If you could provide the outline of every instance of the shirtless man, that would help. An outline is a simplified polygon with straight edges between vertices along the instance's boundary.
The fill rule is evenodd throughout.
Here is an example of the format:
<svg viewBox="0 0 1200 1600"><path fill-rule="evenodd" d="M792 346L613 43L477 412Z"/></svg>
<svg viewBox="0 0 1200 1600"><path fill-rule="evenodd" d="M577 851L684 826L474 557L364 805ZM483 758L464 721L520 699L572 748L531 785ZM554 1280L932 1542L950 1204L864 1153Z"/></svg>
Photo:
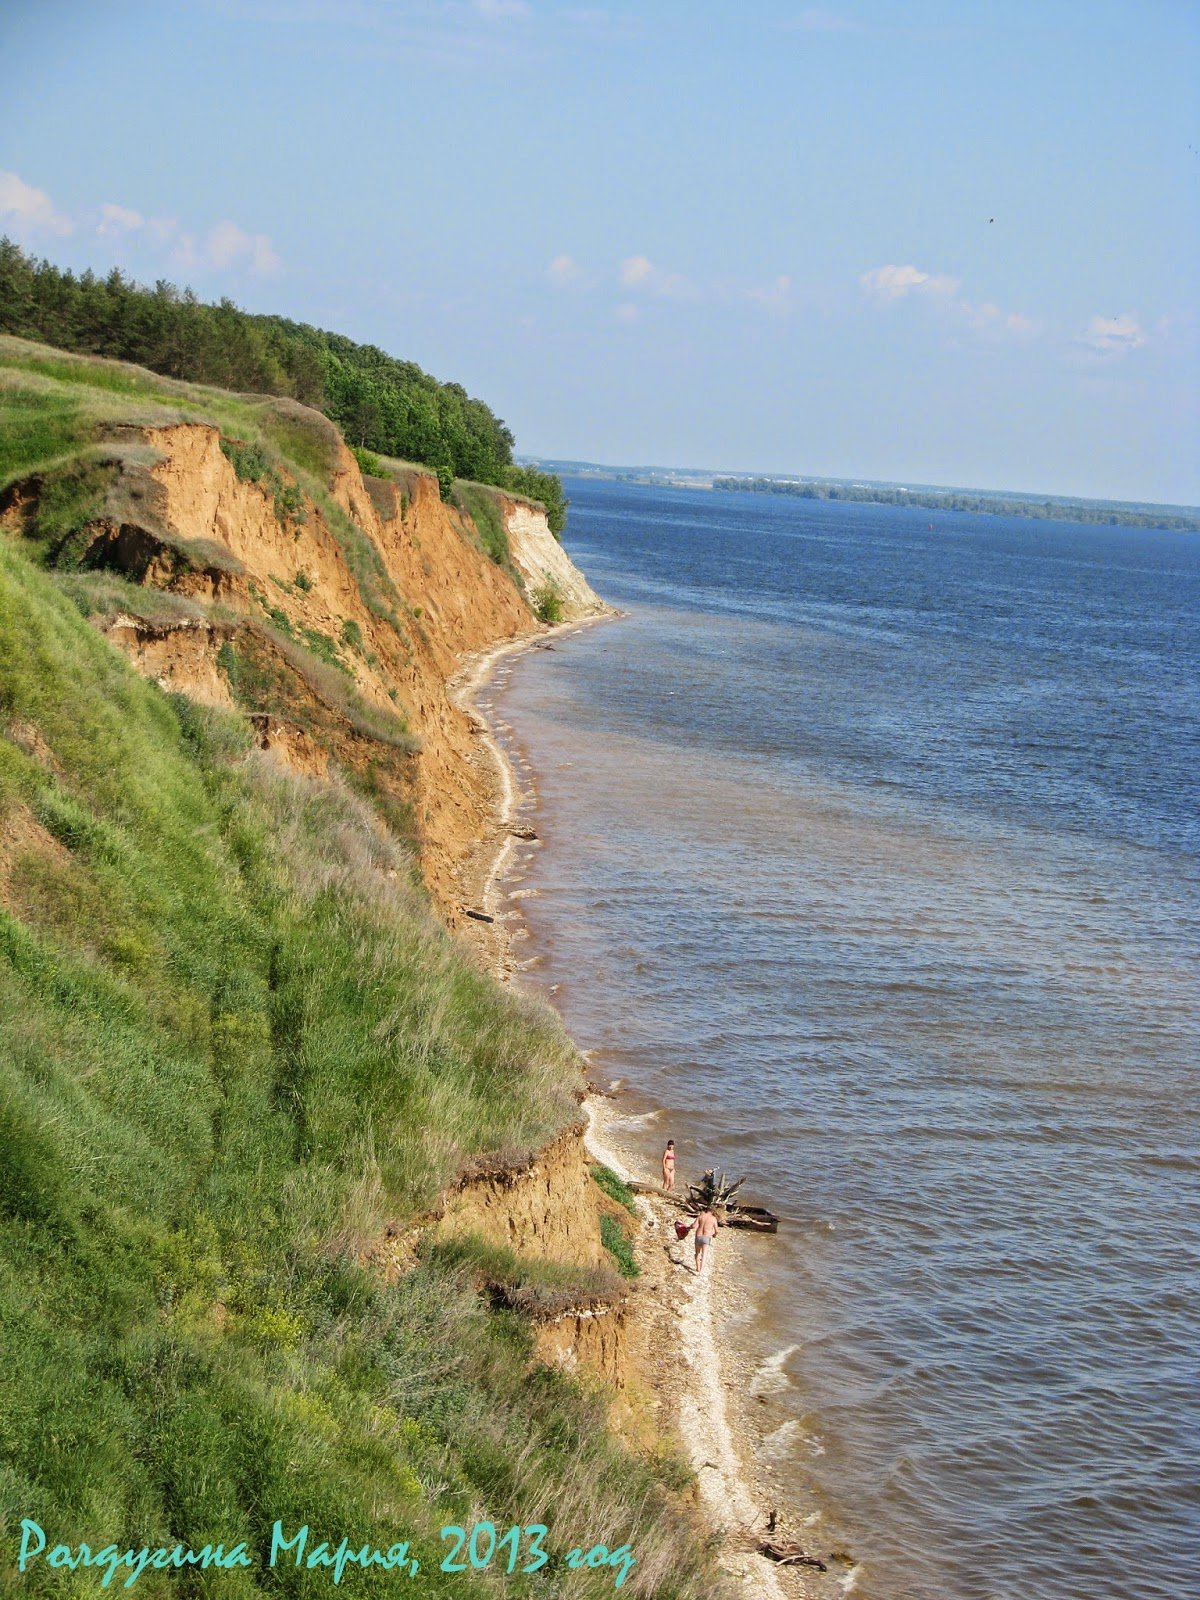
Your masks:
<svg viewBox="0 0 1200 1600"><path fill-rule="evenodd" d="M674 1139L668 1139L662 1158L662 1186L665 1191L673 1191L675 1180L675 1168L676 1160Z"/></svg>
<svg viewBox="0 0 1200 1600"><path fill-rule="evenodd" d="M702 1274L708 1249L714 1241L720 1225L716 1216L711 1209L706 1208L697 1218L694 1237L695 1257L695 1270L697 1275Z"/></svg>

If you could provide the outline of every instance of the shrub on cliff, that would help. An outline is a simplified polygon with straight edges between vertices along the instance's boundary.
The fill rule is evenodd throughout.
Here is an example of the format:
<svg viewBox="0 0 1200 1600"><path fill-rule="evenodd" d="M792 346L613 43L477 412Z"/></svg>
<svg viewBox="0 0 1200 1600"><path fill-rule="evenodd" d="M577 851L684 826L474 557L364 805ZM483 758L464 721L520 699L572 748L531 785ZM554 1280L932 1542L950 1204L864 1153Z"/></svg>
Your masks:
<svg viewBox="0 0 1200 1600"><path fill-rule="evenodd" d="M560 538L565 526L569 501L565 498L561 479L555 474L545 472L535 467L514 465L507 468L503 480L506 487L516 493L542 504L546 511L548 526L556 538Z"/></svg>
<svg viewBox="0 0 1200 1600"><path fill-rule="evenodd" d="M548 573L545 581L532 592L531 603L536 616L543 622L549 624L557 624L562 620L564 612L564 600L560 589L552 577Z"/></svg>

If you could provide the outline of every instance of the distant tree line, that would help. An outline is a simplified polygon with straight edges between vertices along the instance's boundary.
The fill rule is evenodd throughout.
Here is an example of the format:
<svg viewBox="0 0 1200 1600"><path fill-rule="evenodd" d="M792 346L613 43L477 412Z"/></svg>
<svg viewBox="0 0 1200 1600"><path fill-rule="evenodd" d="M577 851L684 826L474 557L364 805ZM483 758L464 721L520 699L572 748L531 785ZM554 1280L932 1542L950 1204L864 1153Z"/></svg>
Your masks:
<svg viewBox="0 0 1200 1600"><path fill-rule="evenodd" d="M1155 510L1085 502L1026 498L945 490L913 490L866 485L851 485L766 478L723 477L713 479L713 489L773 494L808 499L909 506L932 510L995 514L1093 524L1164 529L1174 531L1200 531L1200 518Z"/></svg>
<svg viewBox="0 0 1200 1600"><path fill-rule="evenodd" d="M14 242L0 238L0 331L69 350L132 362L167 376L238 391L290 396L329 415L353 445L484 483L506 487L544 501L556 534L565 522L566 503L559 478L512 464L513 434L500 418L456 383L440 383L414 363L398 360L377 348L283 317L245 313L227 298L211 305L161 279L150 290L114 270L102 278L89 271L79 275L26 255Z"/></svg>

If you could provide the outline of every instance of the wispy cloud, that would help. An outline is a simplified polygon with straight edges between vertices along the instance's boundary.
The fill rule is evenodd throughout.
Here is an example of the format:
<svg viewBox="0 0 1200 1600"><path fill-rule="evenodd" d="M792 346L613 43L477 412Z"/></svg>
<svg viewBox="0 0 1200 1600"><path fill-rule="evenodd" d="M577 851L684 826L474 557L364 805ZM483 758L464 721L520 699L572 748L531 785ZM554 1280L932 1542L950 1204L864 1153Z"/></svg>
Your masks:
<svg viewBox="0 0 1200 1600"><path fill-rule="evenodd" d="M703 298L703 292L697 284L681 273L662 269L656 266L644 255L634 255L623 260L618 271L622 286L662 298L695 302Z"/></svg>
<svg viewBox="0 0 1200 1600"><path fill-rule="evenodd" d="M946 297L954 295L960 286L960 280L948 275L927 273L912 265L889 264L863 272L859 277L859 282L867 293L884 300L896 300L912 294Z"/></svg>
<svg viewBox="0 0 1200 1600"><path fill-rule="evenodd" d="M1083 335L1081 342L1094 351L1106 355L1119 355L1131 352L1145 345L1147 336L1135 314L1126 312L1110 317L1096 315L1091 318Z"/></svg>
<svg viewBox="0 0 1200 1600"><path fill-rule="evenodd" d="M786 315L792 308L792 280L789 275L780 274L768 284L752 286L745 291L745 298L773 316Z"/></svg>
<svg viewBox="0 0 1200 1600"><path fill-rule="evenodd" d="M858 33L866 31L862 22L839 13L819 8L810 8L804 10L786 24L789 28L801 31L815 33Z"/></svg>
<svg viewBox="0 0 1200 1600"><path fill-rule="evenodd" d="M203 270L214 272L244 271L263 277L277 272L283 264L268 235L245 230L230 219L223 219L205 232L187 231L174 216L148 217L133 207L109 201L70 216L59 211L45 192L32 186L13 173L0 170L0 228L10 231L22 244L44 234L66 236L78 230L98 237L139 244L152 252L165 253L172 267L180 271Z"/></svg>
<svg viewBox="0 0 1200 1600"><path fill-rule="evenodd" d="M16 173L0 170L0 222L20 240L25 241L39 234L68 235L73 231L73 224L70 218L59 212L45 192L24 182Z"/></svg>
<svg viewBox="0 0 1200 1600"><path fill-rule="evenodd" d="M282 264L267 235L259 233L251 234L244 231L231 221L223 220L210 231L206 240L206 252L208 261L219 270L245 265L257 275L269 275L279 270Z"/></svg>
<svg viewBox="0 0 1200 1600"><path fill-rule="evenodd" d="M477 14L490 21L504 21L528 18L532 12L532 7L524 0L472 0L472 8Z"/></svg>
<svg viewBox="0 0 1200 1600"><path fill-rule="evenodd" d="M552 284L558 287L565 287L582 284L587 276L584 269L567 253L560 253L551 260L545 270L545 275Z"/></svg>
<svg viewBox="0 0 1200 1600"><path fill-rule="evenodd" d="M183 228L176 217L164 216L147 218L133 208L107 202L100 207L100 219L94 230L100 237L140 238L149 249L166 252L172 268L180 272L203 271L216 272L245 271L257 276L270 276L281 268L282 262L267 234L247 232L230 219L224 219L202 234Z"/></svg>
<svg viewBox="0 0 1200 1600"><path fill-rule="evenodd" d="M1040 324L1020 311L1005 311L992 300L976 302L960 294L961 280L948 274L926 272L911 264L902 265L890 264L860 273L858 282L866 294L877 301L893 303L912 296L935 302L960 327L965 326L975 333L993 338L1014 337L1020 338L1031 337L1040 332Z"/></svg>
<svg viewBox="0 0 1200 1600"><path fill-rule="evenodd" d="M791 276L782 272L765 281L694 279L683 273L661 267L644 254L635 254L618 261L615 276L623 296L612 311L619 321L631 321L655 299L689 305L751 305L772 316L787 316L794 310L795 286ZM553 257L544 270L544 277L553 288L595 291L605 281L565 251Z"/></svg>
<svg viewBox="0 0 1200 1600"><path fill-rule="evenodd" d="M138 231L145 226L145 218L135 210L110 203L104 203L101 208L101 219L96 231L102 235L119 235Z"/></svg>

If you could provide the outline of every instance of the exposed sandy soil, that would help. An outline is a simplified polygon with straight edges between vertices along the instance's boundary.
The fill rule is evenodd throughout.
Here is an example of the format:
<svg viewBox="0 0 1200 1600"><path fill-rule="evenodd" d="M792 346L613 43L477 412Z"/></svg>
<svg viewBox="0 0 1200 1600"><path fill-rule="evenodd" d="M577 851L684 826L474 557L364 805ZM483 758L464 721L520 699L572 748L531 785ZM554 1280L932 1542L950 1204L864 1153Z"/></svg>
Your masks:
<svg viewBox="0 0 1200 1600"><path fill-rule="evenodd" d="M591 1194L593 1186L582 1140L582 1124L564 1131L561 1136L521 1167L498 1166L495 1171L472 1175L446 1197L438 1235L476 1234L487 1242L533 1258L596 1267L604 1260Z"/></svg>
<svg viewBox="0 0 1200 1600"><path fill-rule="evenodd" d="M25 805L16 805L0 821L0 907L13 908L11 896L13 876L27 859L43 858L62 866L68 859L68 852L37 820Z"/></svg>

